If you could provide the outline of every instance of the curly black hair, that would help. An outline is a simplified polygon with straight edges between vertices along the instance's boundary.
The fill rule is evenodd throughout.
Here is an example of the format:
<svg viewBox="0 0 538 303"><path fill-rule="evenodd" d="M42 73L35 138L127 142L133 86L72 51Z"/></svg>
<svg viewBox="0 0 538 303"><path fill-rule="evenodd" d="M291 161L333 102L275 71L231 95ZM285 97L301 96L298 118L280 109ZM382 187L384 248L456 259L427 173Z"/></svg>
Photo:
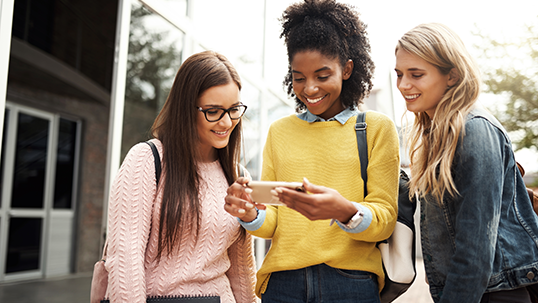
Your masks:
<svg viewBox="0 0 538 303"><path fill-rule="evenodd" d="M304 2L292 4L284 12L279 20L283 23L280 38L284 37L288 55L288 72L283 83L287 90L288 95L296 100L296 112L305 111L307 107L294 95L291 63L296 53L304 51L317 51L330 58L338 58L342 67L350 58L354 64L353 71L349 79L343 82L340 99L344 107L354 108L363 102L363 98L368 96L373 86L372 81L375 66L370 56L371 48L367 37L366 26L359 18L359 14L355 11L353 6L336 2L335 0L304 0Z"/></svg>

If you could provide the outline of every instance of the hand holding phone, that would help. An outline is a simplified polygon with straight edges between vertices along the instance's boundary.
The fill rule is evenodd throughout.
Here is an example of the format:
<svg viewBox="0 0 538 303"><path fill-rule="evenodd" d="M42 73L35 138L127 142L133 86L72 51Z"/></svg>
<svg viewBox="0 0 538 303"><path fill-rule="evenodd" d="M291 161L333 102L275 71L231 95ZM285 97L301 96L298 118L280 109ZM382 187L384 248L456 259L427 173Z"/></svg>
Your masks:
<svg viewBox="0 0 538 303"><path fill-rule="evenodd" d="M279 201L278 198L273 196L270 191L277 187L284 187L303 192L305 192L305 190L302 183L298 182L291 182L269 181L251 181L247 183L247 187L252 189L251 197L253 202L265 204L270 205L285 205Z"/></svg>

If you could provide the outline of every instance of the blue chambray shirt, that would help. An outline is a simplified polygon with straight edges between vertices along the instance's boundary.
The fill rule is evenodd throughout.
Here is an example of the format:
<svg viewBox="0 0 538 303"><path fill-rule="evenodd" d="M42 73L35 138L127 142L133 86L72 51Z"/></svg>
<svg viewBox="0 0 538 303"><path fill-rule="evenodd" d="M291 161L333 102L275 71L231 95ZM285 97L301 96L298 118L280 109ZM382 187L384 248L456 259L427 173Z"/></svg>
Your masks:
<svg viewBox="0 0 538 303"><path fill-rule="evenodd" d="M304 112L297 115L298 118L309 123L332 121L337 121L343 125L348 121L348 119L358 114L358 110L347 108L333 117L327 120L313 114L307 110ZM371 224L373 216L370 209L362 206L356 202L352 202L358 211L362 211L363 215L363 221L353 229L346 228L343 224L336 220L331 220L331 223L336 222L340 228L349 233L359 233L367 229ZM244 222L238 218L239 223L247 230L252 231L259 229L263 224L265 220L266 212L265 210L258 210L258 215L256 219L250 222Z"/></svg>

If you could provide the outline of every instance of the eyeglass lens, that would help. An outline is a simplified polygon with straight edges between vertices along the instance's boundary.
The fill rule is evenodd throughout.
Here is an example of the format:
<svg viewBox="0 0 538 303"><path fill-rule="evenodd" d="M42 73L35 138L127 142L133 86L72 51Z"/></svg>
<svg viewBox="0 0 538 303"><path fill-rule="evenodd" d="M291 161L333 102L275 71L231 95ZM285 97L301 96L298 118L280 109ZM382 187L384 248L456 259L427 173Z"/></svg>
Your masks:
<svg viewBox="0 0 538 303"><path fill-rule="evenodd" d="M243 106L235 106L237 107L228 108L230 109L226 110L219 108L213 108L206 111L205 110L206 118L210 121L215 121L219 120L224 116L225 112L229 113L231 119L238 119L242 116L245 111L245 107Z"/></svg>

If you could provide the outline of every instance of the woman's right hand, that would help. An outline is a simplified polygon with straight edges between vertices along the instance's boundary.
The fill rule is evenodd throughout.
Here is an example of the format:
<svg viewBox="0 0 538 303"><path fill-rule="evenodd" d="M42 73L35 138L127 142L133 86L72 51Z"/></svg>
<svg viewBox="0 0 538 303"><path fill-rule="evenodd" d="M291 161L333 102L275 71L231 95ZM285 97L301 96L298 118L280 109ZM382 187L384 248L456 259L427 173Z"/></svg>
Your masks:
<svg viewBox="0 0 538 303"><path fill-rule="evenodd" d="M225 204L224 209L232 215L237 217L245 222L250 222L257 218L257 212L256 208L261 209L265 209L265 205L252 202L250 194L253 191L245 185L249 182L249 178L245 177L240 177L228 188L227 192L227 196L225 198Z"/></svg>

